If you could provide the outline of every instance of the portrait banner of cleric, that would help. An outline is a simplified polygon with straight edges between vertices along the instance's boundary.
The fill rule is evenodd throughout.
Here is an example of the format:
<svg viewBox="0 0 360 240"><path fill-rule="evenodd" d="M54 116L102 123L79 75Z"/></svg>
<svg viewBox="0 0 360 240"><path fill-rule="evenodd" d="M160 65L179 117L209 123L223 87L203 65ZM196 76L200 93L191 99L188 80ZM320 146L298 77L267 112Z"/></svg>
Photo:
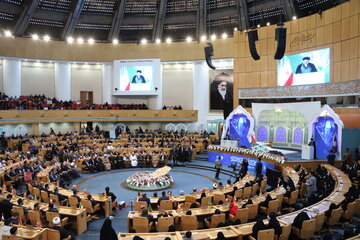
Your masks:
<svg viewBox="0 0 360 240"><path fill-rule="evenodd" d="M227 108L228 105L231 109L232 108L233 100L233 83L232 70L222 70L221 72L217 71L209 71L214 73L210 74L210 110L223 110ZM211 76L212 74L214 77Z"/></svg>
<svg viewBox="0 0 360 240"><path fill-rule="evenodd" d="M297 67L295 74L300 74L316 72L318 71L316 67L313 63L310 63L310 57L307 56L303 58L303 63L299 64Z"/></svg>

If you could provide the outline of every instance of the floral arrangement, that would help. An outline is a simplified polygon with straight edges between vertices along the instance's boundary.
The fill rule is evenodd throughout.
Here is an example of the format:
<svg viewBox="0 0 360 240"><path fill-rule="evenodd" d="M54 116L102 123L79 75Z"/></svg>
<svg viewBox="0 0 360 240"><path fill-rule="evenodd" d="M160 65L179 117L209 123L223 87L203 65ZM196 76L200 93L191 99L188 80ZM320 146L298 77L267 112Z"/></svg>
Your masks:
<svg viewBox="0 0 360 240"><path fill-rule="evenodd" d="M139 187L144 188L144 187L154 188L161 187L159 188L170 186L173 182L173 178L168 174L167 174L160 176L155 176L154 177L153 172L147 171L146 172L136 173L127 178L126 182L129 187Z"/></svg>
<svg viewBox="0 0 360 240"><path fill-rule="evenodd" d="M260 157L276 161L277 162L282 164L285 162L285 158L282 156L274 154L247 148L233 147L225 147L213 145L209 145L207 150L225 151L223 152L237 153L249 155L254 156L252 157L256 158Z"/></svg>

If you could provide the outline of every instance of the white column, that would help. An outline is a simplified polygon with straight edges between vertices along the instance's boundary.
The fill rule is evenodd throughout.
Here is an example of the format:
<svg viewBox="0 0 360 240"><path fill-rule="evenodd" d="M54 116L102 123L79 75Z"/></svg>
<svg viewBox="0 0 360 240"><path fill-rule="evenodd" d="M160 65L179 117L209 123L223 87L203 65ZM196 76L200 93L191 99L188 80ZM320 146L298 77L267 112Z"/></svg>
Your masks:
<svg viewBox="0 0 360 240"><path fill-rule="evenodd" d="M209 77L208 66L207 66L205 61L199 61L194 63L193 74L193 108L194 110L198 110L198 118L197 125L201 124L205 124L206 127L207 123L207 117L209 109Z"/></svg>
<svg viewBox="0 0 360 240"><path fill-rule="evenodd" d="M102 67L102 102L112 104L113 102L112 91L113 93L113 68L112 64L103 64Z"/></svg>
<svg viewBox="0 0 360 240"><path fill-rule="evenodd" d="M16 97L14 96L18 97L21 96L21 62L20 60L12 59L4 59L3 62L3 89L5 94L9 96Z"/></svg>
<svg viewBox="0 0 360 240"><path fill-rule="evenodd" d="M57 62L55 65L54 71L55 75L55 98L58 100L62 100L64 101L71 100L71 65L70 63Z"/></svg>

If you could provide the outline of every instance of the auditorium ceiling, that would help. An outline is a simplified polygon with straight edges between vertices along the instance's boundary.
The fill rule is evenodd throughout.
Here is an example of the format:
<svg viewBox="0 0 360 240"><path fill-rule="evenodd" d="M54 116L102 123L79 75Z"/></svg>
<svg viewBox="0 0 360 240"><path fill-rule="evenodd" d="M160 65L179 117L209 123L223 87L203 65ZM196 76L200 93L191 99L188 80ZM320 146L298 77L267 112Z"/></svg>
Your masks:
<svg viewBox="0 0 360 240"><path fill-rule="evenodd" d="M120 42L139 42L144 38L149 42L164 41L170 37L173 41L185 41L189 36L193 40L200 40L203 35L209 37L215 35L219 37L224 33L231 37L235 28L243 30L258 26L288 21L315 13L321 14L321 12L345 1L346 0L0 0L0 34L4 35L4 31L9 31L15 37L31 37L35 34L41 37L47 35L52 40L65 40L70 37L76 39L81 38L85 40L91 38L96 42L112 42L115 38Z"/></svg>

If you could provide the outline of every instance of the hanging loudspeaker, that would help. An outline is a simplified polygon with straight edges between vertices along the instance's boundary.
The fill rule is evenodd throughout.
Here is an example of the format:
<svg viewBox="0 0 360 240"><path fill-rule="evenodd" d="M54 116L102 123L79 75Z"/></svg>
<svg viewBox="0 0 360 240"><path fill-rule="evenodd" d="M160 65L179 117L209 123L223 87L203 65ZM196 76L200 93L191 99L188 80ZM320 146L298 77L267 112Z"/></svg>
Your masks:
<svg viewBox="0 0 360 240"><path fill-rule="evenodd" d="M213 45L211 43L207 43L207 45L208 46L204 47L205 55L205 59L208 66L210 68L214 70L217 68L212 64L212 62L211 58L214 54Z"/></svg>
<svg viewBox="0 0 360 240"><path fill-rule="evenodd" d="M286 48L286 35L287 29L281 27L276 29L275 38L275 39L277 42L277 48L274 57L274 59L278 59L279 60L283 58Z"/></svg>
<svg viewBox="0 0 360 240"><path fill-rule="evenodd" d="M256 47L256 41L258 41L258 34L257 30L253 30L248 32L249 48L251 55L255 61L260 59L260 55L258 53Z"/></svg>

